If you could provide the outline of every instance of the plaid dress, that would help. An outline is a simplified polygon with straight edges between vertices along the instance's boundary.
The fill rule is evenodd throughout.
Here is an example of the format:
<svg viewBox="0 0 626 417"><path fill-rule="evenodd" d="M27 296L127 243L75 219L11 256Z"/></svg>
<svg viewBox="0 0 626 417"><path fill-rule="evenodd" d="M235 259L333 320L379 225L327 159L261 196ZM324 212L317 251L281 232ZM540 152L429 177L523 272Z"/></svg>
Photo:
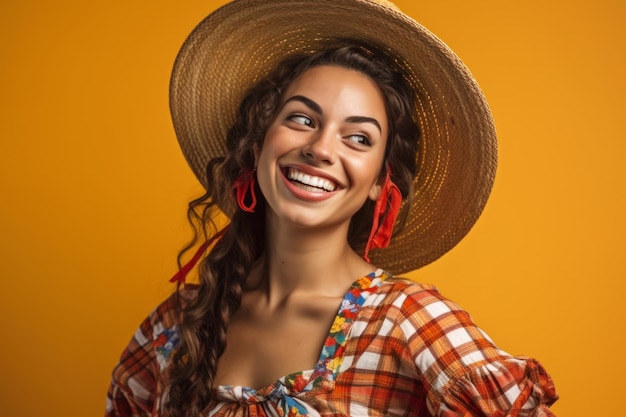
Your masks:
<svg viewBox="0 0 626 417"><path fill-rule="evenodd" d="M203 412L203 416L433 416L534 416L554 416L547 407L558 398L551 378L537 361L526 357L514 357L498 349L484 332L475 325L465 311L444 297L433 287L390 277L380 270L356 281L345 296L314 368L284 376L269 386L258 390L240 386L218 386L214 392L214 400ZM114 371L107 397L106 416L166 416L162 409L167 393L164 375L180 340L173 300L171 296L144 321L123 353ZM194 289L188 289L186 296L193 296Z"/></svg>

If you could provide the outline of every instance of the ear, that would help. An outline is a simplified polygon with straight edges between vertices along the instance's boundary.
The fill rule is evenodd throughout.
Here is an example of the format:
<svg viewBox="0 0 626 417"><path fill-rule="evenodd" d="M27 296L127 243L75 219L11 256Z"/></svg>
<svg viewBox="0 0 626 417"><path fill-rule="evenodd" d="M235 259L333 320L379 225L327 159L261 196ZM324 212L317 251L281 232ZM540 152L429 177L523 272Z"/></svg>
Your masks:
<svg viewBox="0 0 626 417"><path fill-rule="evenodd" d="M378 178L371 187L368 195L369 199L373 201L377 201L377 200L380 195L386 179L386 173L382 170L381 173Z"/></svg>

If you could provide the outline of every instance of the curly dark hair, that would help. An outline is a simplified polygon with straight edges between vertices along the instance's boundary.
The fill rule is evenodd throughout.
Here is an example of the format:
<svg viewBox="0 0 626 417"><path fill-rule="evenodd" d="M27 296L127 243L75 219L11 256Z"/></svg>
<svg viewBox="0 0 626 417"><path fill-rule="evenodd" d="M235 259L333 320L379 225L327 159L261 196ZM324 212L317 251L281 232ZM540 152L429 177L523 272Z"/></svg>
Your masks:
<svg viewBox="0 0 626 417"><path fill-rule="evenodd" d="M407 81L407 73L400 58L391 51L362 41L334 40L319 52L298 54L289 57L275 67L274 71L253 86L242 101L234 124L226 136L227 155L209 161L206 170L208 188L205 194L189 204L188 217L193 229L193 239L179 254L179 265L184 254L199 241L207 240L218 231L213 219L222 211L231 220L227 231L201 263L199 269L200 282L196 296L186 303L179 297L181 320L181 345L174 356L168 375L166 407L171 417L196 416L210 404L218 361L226 346L226 334L231 317L240 305L245 281L254 263L264 251L265 237L265 201L257 185L258 203L254 213L239 211L232 190L232 184L242 173L254 167L254 150L262 147L265 134L279 108L284 92L295 79L309 68L321 65L335 65L359 71L373 80L383 94L389 122L389 135L385 154L384 175L387 166L391 167L391 177L400 190L404 200L411 200L420 132L415 115L415 94ZM357 253L364 248L372 220L374 203L368 200L352 218L348 234L348 242ZM406 201L404 207L410 206L410 201Z"/></svg>

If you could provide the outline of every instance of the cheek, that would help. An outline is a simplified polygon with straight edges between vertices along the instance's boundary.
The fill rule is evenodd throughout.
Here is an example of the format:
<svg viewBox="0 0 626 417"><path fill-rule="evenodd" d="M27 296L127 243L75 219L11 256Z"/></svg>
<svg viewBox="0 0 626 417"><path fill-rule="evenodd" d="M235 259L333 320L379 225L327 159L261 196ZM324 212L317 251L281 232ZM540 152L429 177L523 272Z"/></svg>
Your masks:
<svg viewBox="0 0 626 417"><path fill-rule="evenodd" d="M356 177L353 179L359 181L363 188L369 189L378 183L382 171L383 163L383 155L372 155L372 157L362 159L352 162L352 171Z"/></svg>
<svg viewBox="0 0 626 417"><path fill-rule="evenodd" d="M257 146L255 149L255 159L256 163L257 171L267 169L267 161L269 160L272 153L273 144L271 139L272 135L270 135L271 130L269 130L264 139L260 147Z"/></svg>
<svg viewBox="0 0 626 417"><path fill-rule="evenodd" d="M270 185L272 184L272 180L276 175L277 161L281 151L276 145L278 141L271 139L275 136L270 137L266 135L262 148L256 152L256 175L258 184L263 194L267 197L270 191Z"/></svg>
<svg viewBox="0 0 626 417"><path fill-rule="evenodd" d="M256 170L256 175L258 184L264 196L266 192L266 187L270 173L269 172L269 165L268 160L267 151L261 150L258 155L257 159Z"/></svg>
<svg viewBox="0 0 626 417"><path fill-rule="evenodd" d="M289 145L291 141L289 136L284 129L279 126L270 126L265 136L262 144L260 150L256 151L260 158L262 154L263 155L269 155L273 156L278 155L284 152Z"/></svg>

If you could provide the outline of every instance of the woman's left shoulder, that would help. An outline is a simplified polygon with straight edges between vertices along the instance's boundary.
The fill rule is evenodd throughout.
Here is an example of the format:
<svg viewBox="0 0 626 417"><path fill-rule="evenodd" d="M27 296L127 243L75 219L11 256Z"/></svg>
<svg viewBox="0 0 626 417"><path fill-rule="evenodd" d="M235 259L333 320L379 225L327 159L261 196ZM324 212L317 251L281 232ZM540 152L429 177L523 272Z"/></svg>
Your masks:
<svg viewBox="0 0 626 417"><path fill-rule="evenodd" d="M384 279L384 285L389 287L389 290L394 291L398 291L406 293L419 293L424 291L427 292L439 292L436 286L432 284L419 282L405 277L392 275L387 273L383 273Z"/></svg>
<svg viewBox="0 0 626 417"><path fill-rule="evenodd" d="M444 301L449 302L440 292L436 286L432 284L418 282L405 277L391 275L384 273L383 280L378 292L382 297L389 299L394 299L396 305L400 300L404 301L408 300L426 305L436 302Z"/></svg>
<svg viewBox="0 0 626 417"><path fill-rule="evenodd" d="M471 323L471 319L468 313L453 301L442 295L435 285L417 282L407 278L388 275L382 275L382 282L375 295L368 300L370 305L380 308L384 307L388 316L396 315L398 319L416 321L423 323L448 316L452 316L465 323Z"/></svg>

